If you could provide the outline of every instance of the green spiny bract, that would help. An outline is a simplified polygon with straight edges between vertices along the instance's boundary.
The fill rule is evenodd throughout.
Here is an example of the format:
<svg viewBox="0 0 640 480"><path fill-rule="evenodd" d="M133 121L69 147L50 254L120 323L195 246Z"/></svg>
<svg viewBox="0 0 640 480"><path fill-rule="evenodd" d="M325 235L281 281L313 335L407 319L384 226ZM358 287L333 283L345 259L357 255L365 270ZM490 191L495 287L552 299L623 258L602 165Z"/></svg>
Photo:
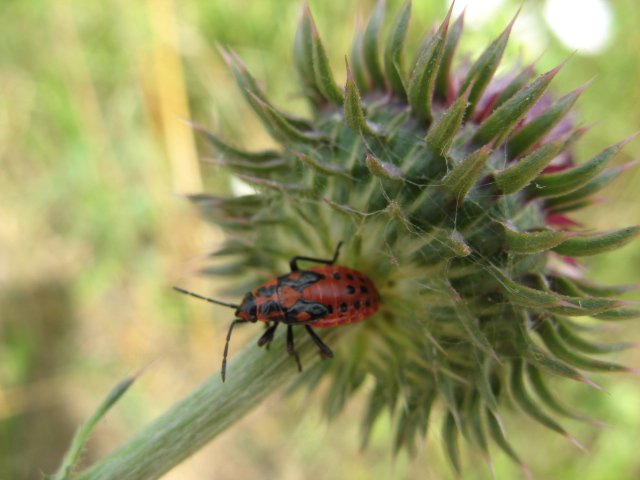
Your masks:
<svg viewBox="0 0 640 480"><path fill-rule="evenodd" d="M544 382L548 375L564 376L594 386L580 371L629 371L622 366L593 359L589 355L625 348L627 344L601 345L580 337L580 317L588 316L607 321L639 316L623 302L609 298L634 287L601 287L562 272L574 270L574 258L608 251L622 246L639 234L638 226L596 235L567 229L576 225L564 214L591 204L591 195L609 183L624 167L608 167L626 141L608 148L576 166L571 149L587 129L574 128L565 117L584 87L555 100L545 92L561 66L533 80L533 67L495 79L512 24L462 73L453 69L455 48L462 31L462 17L450 25L450 16L423 41L411 66L405 59L405 40L412 4L405 2L384 42L380 35L385 5L381 0L365 30L356 33L344 88L337 85L309 10L305 4L295 40L294 62L313 115L305 120L277 110L232 50L220 49L243 94L281 150L247 153L200 129L218 153L217 161L257 188L255 194L230 198L202 196L192 197L207 217L228 232L229 238L218 254L231 256L233 261L214 273L251 277L246 289L285 271L284 261L295 254L328 258L340 239L346 243L338 263L358 269L374 280L383 299L379 313L361 323L344 327L328 341L335 347L335 358L308 366L297 383L315 386L323 376L330 378L325 407L329 417L339 412L351 394L367 380L372 385L364 423L364 442L380 413L391 410L396 422L395 449L415 450L416 441L427 433L431 408L436 403L446 408L442 434L451 463L458 469L457 437L460 433L486 455L488 437L516 461L520 461L503 436L498 406L508 394L525 413L572 440L553 416L589 419L559 403Z"/></svg>

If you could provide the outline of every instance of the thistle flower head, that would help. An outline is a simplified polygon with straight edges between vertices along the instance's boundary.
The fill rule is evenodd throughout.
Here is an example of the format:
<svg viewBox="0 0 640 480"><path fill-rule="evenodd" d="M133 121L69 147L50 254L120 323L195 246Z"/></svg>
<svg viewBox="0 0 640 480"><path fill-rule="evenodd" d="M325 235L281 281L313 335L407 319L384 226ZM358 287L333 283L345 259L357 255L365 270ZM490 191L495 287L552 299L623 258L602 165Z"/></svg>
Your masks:
<svg viewBox="0 0 640 480"><path fill-rule="evenodd" d="M246 291L287 271L285 260L296 255L330 258L339 240L345 243L338 263L361 271L375 282L382 300L377 314L357 324L317 332L334 348L334 359L309 364L296 383L313 387L324 377L331 378L324 408L330 417L339 412L352 393L366 382L372 385L363 422L364 442L380 413L390 410L395 420L394 448L415 451L417 440L425 436L433 404L444 405L443 438L451 462L458 469L457 439L460 433L485 454L489 438L515 460L520 461L503 436L499 413L503 400L509 395L526 414L573 441L555 417L587 418L560 403L545 383L548 376L561 376L595 386L581 371L628 371L625 367L591 357L626 346L593 344L582 337L579 326L583 316L609 321L639 316L614 296L634 287L602 287L565 273L581 258L612 250L632 240L640 231L637 226L601 233L581 232L566 214L592 204L594 194L615 178L624 167L609 165L628 139L605 149L582 163L571 152L587 128L576 127L566 117L584 86L557 99L546 91L562 65L536 78L532 66L495 77L514 22L466 67L457 69L454 53L463 28L463 17L452 22L450 10L440 27L425 38L414 57L404 50L412 3L402 5L386 38L381 37L386 2L380 1L364 31L357 31L346 69L346 85L337 84L309 9L304 5L294 44L295 68L312 111L310 118L298 118L275 107L233 50L220 49L246 99L281 149L248 153L199 128L217 152L216 161L256 188L256 194L235 197L193 196L206 218L221 226L229 236L217 255L229 257L229 263L214 273L236 277L239 291Z"/></svg>

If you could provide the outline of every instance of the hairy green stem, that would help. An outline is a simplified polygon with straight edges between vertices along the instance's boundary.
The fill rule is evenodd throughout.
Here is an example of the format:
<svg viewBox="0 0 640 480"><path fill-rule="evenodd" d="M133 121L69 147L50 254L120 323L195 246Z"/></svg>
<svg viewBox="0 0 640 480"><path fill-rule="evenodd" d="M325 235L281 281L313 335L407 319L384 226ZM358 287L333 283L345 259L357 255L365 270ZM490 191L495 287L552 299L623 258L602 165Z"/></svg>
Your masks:
<svg viewBox="0 0 640 480"><path fill-rule="evenodd" d="M281 328L270 349L258 348L254 341L233 358L227 368L227 381L223 384L219 373L214 374L195 390L147 427L115 450L84 471L74 476L74 480L148 480L158 478L201 448L258 405L269 395L298 376L295 363L285 350L285 328ZM296 347L306 368L319 359L317 348L309 336L300 329L296 329ZM329 330L322 338L330 340L335 334Z"/></svg>

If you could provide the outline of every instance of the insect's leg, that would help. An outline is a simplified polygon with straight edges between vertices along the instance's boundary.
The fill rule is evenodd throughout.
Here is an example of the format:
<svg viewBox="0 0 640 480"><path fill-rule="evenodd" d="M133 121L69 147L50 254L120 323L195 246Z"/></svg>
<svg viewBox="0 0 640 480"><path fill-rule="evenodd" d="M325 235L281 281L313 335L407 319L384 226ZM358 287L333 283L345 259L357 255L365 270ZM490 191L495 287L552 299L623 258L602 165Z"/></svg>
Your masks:
<svg viewBox="0 0 640 480"><path fill-rule="evenodd" d="M258 346L266 345L266 347L268 350L273 339L274 335L276 329L280 322L274 321L276 322L272 325L267 324L267 329L258 341Z"/></svg>
<svg viewBox="0 0 640 480"><path fill-rule="evenodd" d="M287 350L290 356L294 356L298 367L299 372L302 372L302 368L299 357L298 353L295 351L294 344L293 330L291 325L287 325Z"/></svg>
<svg viewBox="0 0 640 480"><path fill-rule="evenodd" d="M333 352L319 337L309 325L305 325L308 332L316 344L317 344L321 351L321 356L324 358L333 358Z"/></svg>
<svg viewBox="0 0 640 480"><path fill-rule="evenodd" d="M234 326L239 323L245 323L246 321L240 318L235 318L231 324L227 336L223 356L222 366L221 371L222 380L224 383L226 375L226 369L228 350L230 340L232 331Z"/></svg>
<svg viewBox="0 0 640 480"><path fill-rule="evenodd" d="M337 259L341 245L344 242L340 241L337 246L333 257L331 260L327 260L308 257L298 256L293 257L290 261L290 265L291 271L298 271L299 269L297 263L299 260L303 260L322 264L333 265Z"/></svg>

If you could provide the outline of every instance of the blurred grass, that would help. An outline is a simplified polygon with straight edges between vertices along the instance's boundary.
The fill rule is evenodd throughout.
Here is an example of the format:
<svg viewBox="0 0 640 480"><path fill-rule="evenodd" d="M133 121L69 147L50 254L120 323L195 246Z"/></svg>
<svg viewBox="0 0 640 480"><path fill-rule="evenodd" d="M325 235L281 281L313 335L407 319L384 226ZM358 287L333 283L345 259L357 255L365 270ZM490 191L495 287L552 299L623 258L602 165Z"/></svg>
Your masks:
<svg viewBox="0 0 640 480"><path fill-rule="evenodd" d="M191 118L250 148L266 147L270 142L237 90L216 51L216 42L235 48L278 105L303 115L307 109L299 97L290 58L299 0L180 2L173 6L169 0L86 2L78 0L5 0L0 3L0 217L0 312L0 479L31 479L55 470L77 426L88 417L114 384L155 359L160 358L98 427L84 455L85 464L99 458L212 373L217 373L229 311L180 298L169 289L176 282L206 293L214 288L210 280L189 278L221 236L216 229L203 225L179 194L200 190L193 136L181 117ZM449 470L437 443L441 435L434 429L424 452L417 460L390 457L388 425L380 421L368 452L358 452L360 405L354 401L339 421L326 426L313 397L297 394L289 398L269 397L263 406L165 478L276 478L280 479L439 478ZM593 375L593 379L612 393L611 397L558 381L563 396L614 427L597 435L593 427L564 423L592 452L585 456L566 441L518 416L506 419L511 438L540 478L606 478L631 479L639 477L640 385L635 377ZM640 44L640 22L634 0L615 1L615 33L608 50L597 56L575 55L553 84L561 95L599 74L575 110L585 123L601 120L581 143L580 160L635 132L640 124L640 66L636 46ZM339 81L344 81L343 62L358 11L367 18L372 1L323 2L309 1ZM540 1L525 4L504 66L520 55L528 63L544 52L537 71L549 70L570 54L547 31L540 17ZM638 168L626 172L604 195L610 201L575 216L588 226L604 229L639 223ZM640 282L640 246L638 242L608 256L587 261L593 268L590 276L604 282ZM462 48L467 51L482 47L505 26L521 2L507 0L489 27L480 30L470 23ZM414 2L413 44L436 16L441 20L447 7L443 1ZM206 165L202 169L208 192L225 192L226 173ZM481 458L469 455L465 478L491 478ZM497 452L494 461L499 478L519 478L518 469ZM619 164L640 157L640 140L633 141L616 160ZM640 338L638 323L629 322L610 335ZM255 331L239 331L231 350L239 348ZM629 366L640 367L637 351L621 355ZM393 13L400 1L389 1Z"/></svg>

